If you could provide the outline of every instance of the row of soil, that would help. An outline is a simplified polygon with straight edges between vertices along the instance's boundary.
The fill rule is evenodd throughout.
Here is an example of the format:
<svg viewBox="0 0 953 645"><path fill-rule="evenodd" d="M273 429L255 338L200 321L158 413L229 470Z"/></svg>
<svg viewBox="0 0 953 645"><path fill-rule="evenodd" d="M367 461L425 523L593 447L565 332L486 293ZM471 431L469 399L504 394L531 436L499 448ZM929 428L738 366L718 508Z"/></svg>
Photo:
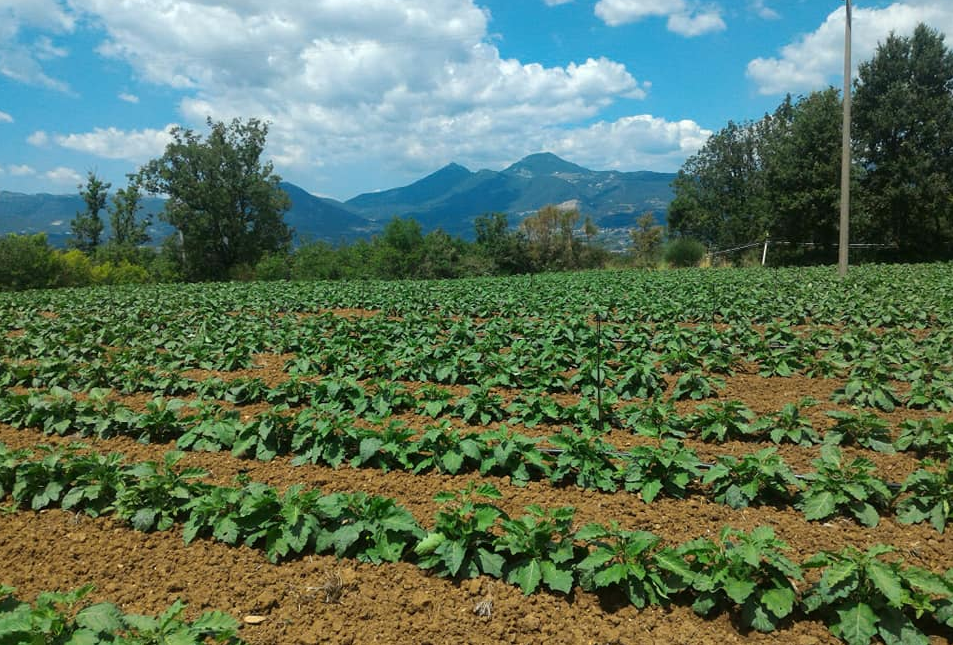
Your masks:
<svg viewBox="0 0 953 645"><path fill-rule="evenodd" d="M879 542L896 546L907 563L938 571L953 567L953 536L948 532L940 534L927 524L901 525L891 517L883 517L877 527L864 527L850 520L839 518L824 522L806 522L801 513L793 509L764 506L735 510L702 497L692 496L683 500L661 498L648 505L628 493L609 494L573 487L555 487L545 482L532 482L522 487L512 485L508 477L479 477L480 481L491 482L504 493L497 505L516 518L532 503L547 507L573 506L576 510L575 520L579 524L616 521L625 529L651 531L671 543L680 543L698 537L713 537L725 525L748 531L761 524L773 527L778 537L790 545L792 559L803 560L821 550L836 551L848 545L863 549ZM180 465L200 467L210 472L209 483L231 485L239 474L283 490L295 483L318 489L325 493L359 491L392 498L409 510L422 525L428 526L439 507L432 499L439 492L464 488L474 476L453 476L434 473L418 475L400 471L384 472L370 469L332 468L310 465L292 466L289 459L281 458L266 462L237 459L226 453L187 453ZM130 461L158 461L173 445L141 444L125 438L90 439L87 443L96 452L121 452ZM31 447L39 443L63 445L73 442L65 438L49 437L0 425L0 441L12 448Z"/></svg>
<svg viewBox="0 0 953 645"><path fill-rule="evenodd" d="M789 643L817 645L838 643L823 624L815 621L797 621L771 634L741 633L726 614L704 621L686 607L636 609L630 605L601 602L597 596L580 592L565 597L540 592L526 598L518 588L485 577L457 583L434 577L408 563L380 566L337 560L331 556L312 556L278 565L269 564L260 552L244 547L231 547L203 540L185 546L178 531L144 534L127 529L109 518L94 519L57 510L38 513L20 512L7 516L0 525L0 558L4 560L3 582L18 587L18 595L28 600L47 588L72 589L88 582L97 585L90 600L115 602L124 612L157 613L179 598L188 604L185 617L191 619L204 610L219 609L241 619L247 615L264 616L263 622L243 626L240 636L253 645L307 645L321 643L471 643L475 645L503 643L606 643L622 645L663 644L705 645ZM340 587L336 602L327 602L329 589ZM480 603L491 610L488 616L480 616L475 610ZM37 575L37 563L43 563L43 575ZM934 636L933 645L947 642Z"/></svg>

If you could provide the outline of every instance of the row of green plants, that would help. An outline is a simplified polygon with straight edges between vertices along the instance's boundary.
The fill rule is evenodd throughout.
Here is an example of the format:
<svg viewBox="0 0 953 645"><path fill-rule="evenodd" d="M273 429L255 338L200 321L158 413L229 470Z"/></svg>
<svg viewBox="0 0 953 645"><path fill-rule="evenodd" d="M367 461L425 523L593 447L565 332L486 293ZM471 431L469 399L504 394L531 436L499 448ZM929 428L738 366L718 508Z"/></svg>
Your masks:
<svg viewBox="0 0 953 645"><path fill-rule="evenodd" d="M357 492L326 495L294 485L282 493L271 487L242 479L235 487L215 486L198 480L206 473L198 469L177 467L181 452L168 452L162 461L125 465L120 454L77 453L75 448L43 448L44 456L35 460L29 451L11 451L0 445L0 495L9 495L15 506L39 509L57 506L98 516L113 514L141 531L164 530L181 523L185 542L205 538L262 549L272 562L309 553L328 553L378 564L407 560L442 577L461 578L489 575L519 586L527 595L542 589L568 594L576 584L589 591L621 593L638 608L652 604L687 603L702 617L730 611L744 625L767 633L802 614L823 618L834 634L852 645L868 644L876 635L888 642L892 635L906 634L904 642L927 643L925 632L953 627L953 570L942 574L903 564L889 546L877 545L864 553L848 547L838 552L821 552L798 565L783 554L787 547L768 526L747 533L725 527L716 538L701 538L668 547L653 533L594 523L575 528L573 507L545 509L532 504L521 517L511 517L493 502L502 496L491 484L470 484L462 490L437 494L440 506L428 531L392 499ZM804 568L820 568L819 581L803 590Z"/></svg>
<svg viewBox="0 0 953 645"><path fill-rule="evenodd" d="M886 329L946 329L952 323L950 281L953 263L923 265L869 265L841 280L831 267L774 269L690 270L672 272L610 271L445 281L379 281L185 284L78 290L53 290L0 294L0 318L11 323L35 321L39 311L56 311L68 319L109 318L113 324L179 320L183 328L200 320L219 320L226 312L241 311L246 318L274 318L262 312L319 312L331 309L366 309L399 316L427 316L437 311L445 317L510 319L528 317L541 321L568 321L604 313L603 319L625 324L646 322L721 323L748 326L755 324L834 326L853 331L874 327Z"/></svg>
<svg viewBox="0 0 953 645"><path fill-rule="evenodd" d="M514 394L508 403L497 390L483 386L469 386L467 395L455 396L449 389L430 383L414 391L404 384L377 378L363 383L351 377L331 377L316 381L294 377L270 388L261 378L239 377L228 381L214 376L200 381L169 375L154 374L136 379L137 388L164 396L188 395L242 405L265 402L288 409L305 405L329 412L346 412L375 421L410 411L429 418L455 418L476 426L502 421L527 427L568 425L597 430L620 428L640 435L683 438L690 435L707 442L742 441L767 441L808 446L823 442L864 447L878 452L915 451L921 455L948 458L953 451L953 422L941 416L899 423L897 440L892 440L890 424L868 411L827 411L833 423L822 438L806 413L819 403L808 396L773 413L758 417L741 402L733 400L704 404L688 415L679 415L672 402L656 395L639 403L624 404L611 390L582 396L577 403L565 404L546 392L524 391ZM49 396L38 393L27 395L0 394L0 407L54 409L66 417L110 417L121 426L135 413L108 399L109 389L91 388L88 402L75 402L73 395L55 380L35 377L42 367L0 365L0 386L21 386L53 381ZM704 378L690 371L676 383L676 391L681 387L705 388ZM159 395L149 405L149 414L164 411L168 405ZM161 414L161 422L177 426L188 425L188 418L180 420ZM136 425L157 424L159 420L136 420ZM181 411L182 402L172 404Z"/></svg>
<svg viewBox="0 0 953 645"><path fill-rule="evenodd" d="M237 637L239 623L232 617L219 611L205 612L190 623L182 619L185 604L178 600L158 616L152 616L124 613L114 604L107 602L88 604L84 600L94 589L93 585L86 585L70 591L41 592L32 603L17 599L14 588L0 584L0 645L95 645L101 643L120 645L153 645L157 644L204 645L211 639L217 643L240 645L244 642Z"/></svg>
<svg viewBox="0 0 953 645"><path fill-rule="evenodd" d="M143 441L175 441L178 448L202 451L231 451L234 456L268 460L280 455L293 455L292 463L402 470L417 473L435 471L457 475L474 472L510 477L516 483L542 480L610 492L621 490L639 494L647 504L661 494L678 499L697 492L736 509L767 504L797 507L808 520L823 520L836 515L850 517L865 525L876 526L882 516L894 513L901 523L927 522L942 533L953 512L953 463L926 461L899 486L893 486L876 476L875 464L862 456L846 461L835 443L824 444L812 472L797 476L771 446L743 457L720 456L714 464L702 464L696 452L673 437L659 437L657 442L621 452L592 430L573 431L566 428L544 439L530 438L506 427L480 432L462 432L445 421L428 426L420 433L398 420L360 425L352 414L337 408L306 407L293 416L275 408L243 422L235 411L225 414L219 406L199 407L193 415L181 415L185 402L155 400L143 414L116 407L101 397L97 402L110 410L104 415L95 400L77 403L67 391L52 394L10 395L0 398L0 421L59 435L75 434L105 438L122 434ZM845 443L846 426L830 431Z"/></svg>

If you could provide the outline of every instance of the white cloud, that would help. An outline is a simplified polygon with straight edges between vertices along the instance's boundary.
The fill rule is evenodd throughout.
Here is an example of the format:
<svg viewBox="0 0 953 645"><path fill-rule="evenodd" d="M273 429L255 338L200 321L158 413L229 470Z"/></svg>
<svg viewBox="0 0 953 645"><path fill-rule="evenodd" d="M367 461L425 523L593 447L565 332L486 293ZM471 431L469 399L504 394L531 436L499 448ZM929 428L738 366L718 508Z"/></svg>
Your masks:
<svg viewBox="0 0 953 645"><path fill-rule="evenodd" d="M118 94L118 98L123 101L134 104L139 104L139 97L129 93L123 92Z"/></svg>
<svg viewBox="0 0 953 645"><path fill-rule="evenodd" d="M31 176L36 174L36 170L27 165L10 165L6 168L9 174L15 176Z"/></svg>
<svg viewBox="0 0 953 645"><path fill-rule="evenodd" d="M1 0L0 5L0 74L18 82L45 87L59 91L69 92L69 85L46 74L41 61L66 56L68 51L55 45L49 36L43 35L31 43L22 42L20 36L22 28L43 29L58 34L73 32L75 25L75 16L56 0Z"/></svg>
<svg viewBox="0 0 953 645"><path fill-rule="evenodd" d="M271 122L268 153L285 169L303 172L325 163L337 165L368 160L372 154L382 167L406 171L432 169L435 159L502 161L535 148L525 143L586 126L611 104L646 97L650 84L637 79L620 63L602 57L551 67L501 56L487 33L489 14L470 0L325 0L303 4L294 0L275 0L265 5L246 0L217 4L195 0L124 0L71 0L70 5L91 15L108 35L99 52L129 63L141 79L185 91L179 107L185 121L201 128L207 115L217 120L256 117ZM143 160L162 153L165 143L158 131L124 132L114 129L98 129L89 133L58 136L57 144L105 157ZM686 29L705 30L704 12L692 13L694 5L685 5Z"/></svg>
<svg viewBox="0 0 953 645"><path fill-rule="evenodd" d="M82 183L83 177L76 171L70 168L60 166L43 174L45 178L57 184L72 184L76 185Z"/></svg>
<svg viewBox="0 0 953 645"><path fill-rule="evenodd" d="M34 132L27 137L27 142L32 145L39 147L43 147L49 144L49 137L47 133L43 130L39 130Z"/></svg>
<svg viewBox="0 0 953 645"><path fill-rule="evenodd" d="M13 117L9 114L0 110L0 123L13 123L14 121Z"/></svg>
<svg viewBox="0 0 953 645"><path fill-rule="evenodd" d="M592 167L625 169L638 168L651 168L662 171L674 171L680 167L685 158L698 151L711 135L711 131L690 120L672 122L652 115L637 115L622 118L611 123L599 122L587 128L556 135L544 143L543 148L570 157L575 161Z"/></svg>
<svg viewBox="0 0 953 645"><path fill-rule="evenodd" d="M840 7L829 15L821 26L782 48L776 58L755 58L747 65L747 76L754 81L760 94L775 95L820 89L843 76L843 44L845 24L845 7ZM852 18L852 58L855 71L858 63L871 58L880 42L892 31L900 35L909 35L918 23L922 22L947 34L953 34L953 5L946 0L906 0L878 9L854 8Z"/></svg>
<svg viewBox="0 0 953 645"><path fill-rule="evenodd" d="M173 123L161 130L151 129L124 131L113 127L105 128L95 128L92 132L63 135L55 135L54 140L58 146L110 159L121 159L139 163L161 155L172 138L170 133Z"/></svg>
<svg viewBox="0 0 953 645"><path fill-rule="evenodd" d="M703 4L689 0L599 0L595 7L595 14L608 25L615 26L637 22L649 17L667 17L667 28L674 33L688 37L724 30L726 26L721 16L721 9L716 5Z"/></svg>
<svg viewBox="0 0 953 645"><path fill-rule="evenodd" d="M769 20L776 20L781 18L779 13L767 5L765 0L751 0L750 5L751 10L762 19Z"/></svg>

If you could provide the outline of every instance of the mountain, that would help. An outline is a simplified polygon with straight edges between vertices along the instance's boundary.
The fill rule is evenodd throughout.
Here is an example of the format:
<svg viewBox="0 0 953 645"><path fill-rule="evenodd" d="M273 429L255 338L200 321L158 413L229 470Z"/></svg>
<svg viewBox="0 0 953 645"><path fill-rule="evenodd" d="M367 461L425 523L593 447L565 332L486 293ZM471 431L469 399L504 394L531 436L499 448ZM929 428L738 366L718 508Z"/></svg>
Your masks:
<svg viewBox="0 0 953 645"><path fill-rule="evenodd" d="M578 208L583 215L591 216L600 229L630 229L642 213L651 209L661 221L673 196L670 184L675 177L674 173L594 171L562 159L551 153L538 153L526 157L501 171L482 170L473 172L458 164L452 163L410 185L389 190L359 195L344 203L370 220L381 222L395 215L417 219L425 231L440 228L451 234L472 237L474 220L478 215L489 212L505 212L515 223L549 203Z"/></svg>
<svg viewBox="0 0 953 645"><path fill-rule="evenodd" d="M426 232L440 227L452 235L473 238L475 217L485 213L503 211L514 225L547 204L578 208L583 216L588 216L613 239L625 241L629 229L643 212L653 210L658 221L664 223L665 213L673 195L670 184L675 177L673 173L594 171L562 159L551 153L531 154L501 171L481 170L474 172L454 162L407 186L359 195L345 202L316 196L291 183L281 183L293 205L285 216L287 224L294 229L296 243L321 240L334 243L368 237L379 231L392 216L414 217ZM69 236L70 222L85 206L79 195L24 194L0 191L0 234L46 232L52 244L63 247ZM144 212L153 216L152 239L156 244L172 232L172 228L160 221L157 215L163 208L163 199L143 198Z"/></svg>
<svg viewBox="0 0 953 645"><path fill-rule="evenodd" d="M293 184L284 182L279 185L287 192L292 202L292 207L285 215L285 221L294 230L297 243L320 240L335 243L367 236L380 227L338 201L315 196ZM70 222L78 212L85 211L85 204L79 195L28 194L0 191L0 235L8 233L31 234L45 231L51 244L58 247L64 247L70 235ZM174 231L173 227L161 221L157 215L164 209L164 199L152 197L143 197L141 216L151 216L152 224L149 229L153 244L157 244ZM105 226L104 237L110 236L108 214L101 213Z"/></svg>

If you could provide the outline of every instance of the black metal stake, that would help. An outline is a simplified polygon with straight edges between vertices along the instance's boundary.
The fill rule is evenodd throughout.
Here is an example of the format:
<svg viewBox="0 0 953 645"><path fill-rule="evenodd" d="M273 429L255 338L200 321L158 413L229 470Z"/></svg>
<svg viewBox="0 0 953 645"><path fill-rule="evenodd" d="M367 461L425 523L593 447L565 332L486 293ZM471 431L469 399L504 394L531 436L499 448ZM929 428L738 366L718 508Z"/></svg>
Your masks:
<svg viewBox="0 0 953 645"><path fill-rule="evenodd" d="M602 387L603 383L601 366L602 360L602 346L601 342L602 332L602 315L597 313L596 318L597 342L596 373L597 399L598 416L599 428L601 433L605 432L602 401Z"/></svg>

